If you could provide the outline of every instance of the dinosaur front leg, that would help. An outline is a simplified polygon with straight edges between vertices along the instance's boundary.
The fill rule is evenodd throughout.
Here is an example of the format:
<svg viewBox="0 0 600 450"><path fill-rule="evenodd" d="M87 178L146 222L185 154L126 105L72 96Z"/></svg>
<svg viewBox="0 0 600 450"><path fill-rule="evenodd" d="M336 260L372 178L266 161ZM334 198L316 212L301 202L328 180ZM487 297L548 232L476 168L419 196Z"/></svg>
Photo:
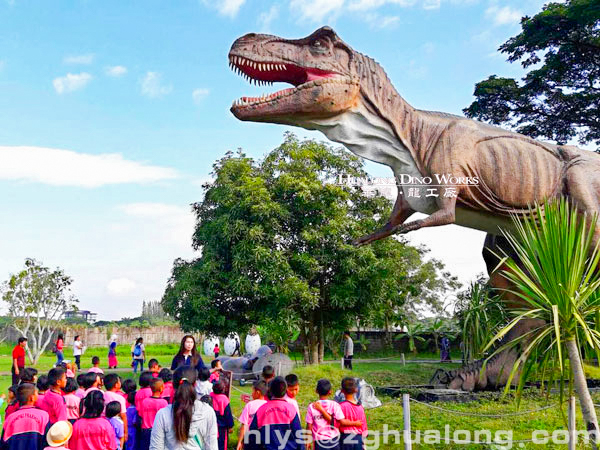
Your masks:
<svg viewBox="0 0 600 450"><path fill-rule="evenodd" d="M389 236L394 233L394 228L403 223L415 212L410 206L406 200L404 195L402 195L400 189L389 220L383 227L371 234L364 236L353 241L353 244L358 247L369 244L375 241Z"/></svg>
<svg viewBox="0 0 600 450"><path fill-rule="evenodd" d="M397 225L392 232L402 234L422 228L427 227L446 225L455 223L456 213L456 201L457 197L443 197L437 199L439 209L424 219L414 221Z"/></svg>

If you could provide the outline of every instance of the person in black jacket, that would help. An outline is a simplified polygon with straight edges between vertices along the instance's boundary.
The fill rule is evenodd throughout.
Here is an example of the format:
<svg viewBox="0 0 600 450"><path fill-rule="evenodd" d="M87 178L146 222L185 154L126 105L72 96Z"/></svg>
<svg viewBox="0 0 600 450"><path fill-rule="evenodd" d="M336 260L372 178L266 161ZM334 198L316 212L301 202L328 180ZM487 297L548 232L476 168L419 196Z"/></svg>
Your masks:
<svg viewBox="0 0 600 450"><path fill-rule="evenodd" d="M171 366L171 370L175 370L179 367L184 366L188 366L195 367L198 371L206 367L198 350L197 352L195 338L191 335L186 335L181 339L180 349L173 359Z"/></svg>

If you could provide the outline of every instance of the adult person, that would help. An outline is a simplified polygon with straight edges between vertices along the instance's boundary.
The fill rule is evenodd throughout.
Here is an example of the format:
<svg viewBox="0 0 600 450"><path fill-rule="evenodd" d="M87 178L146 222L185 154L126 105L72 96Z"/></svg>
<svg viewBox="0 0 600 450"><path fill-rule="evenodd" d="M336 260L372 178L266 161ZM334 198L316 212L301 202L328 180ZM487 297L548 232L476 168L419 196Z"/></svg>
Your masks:
<svg viewBox="0 0 600 450"><path fill-rule="evenodd" d="M240 342L238 338L236 336L235 341L235 349L232 355L233 356L235 356L237 353L237 356L241 356Z"/></svg>
<svg viewBox="0 0 600 450"><path fill-rule="evenodd" d="M57 340L56 341L54 345L55 347L55 353L57 360L55 364L55 367L60 366L64 358L63 347L64 349L64 338L63 334L58 334Z"/></svg>
<svg viewBox="0 0 600 450"><path fill-rule="evenodd" d="M353 341L350 336L350 332L348 330L344 332L344 368L352 370L353 347Z"/></svg>
<svg viewBox="0 0 600 450"><path fill-rule="evenodd" d="M137 373L137 367L139 363L142 372L143 368L145 359L145 348L142 337L139 337L136 341L131 347L132 361L132 365L134 373Z"/></svg>
<svg viewBox="0 0 600 450"><path fill-rule="evenodd" d="M447 336L443 335L440 342L441 352L441 361L444 362L451 362L450 353L450 342Z"/></svg>
<svg viewBox="0 0 600 450"><path fill-rule="evenodd" d="M12 355L12 363L11 367L12 379L12 385L15 385L19 384L21 374L25 367L25 350L27 346L27 338L23 337L19 337L17 345L13 348Z"/></svg>
<svg viewBox="0 0 600 450"><path fill-rule="evenodd" d="M110 339L109 341L108 358L108 363L109 369L116 369L118 364L118 362L116 354L117 340L117 336L113 334Z"/></svg>
<svg viewBox="0 0 600 450"><path fill-rule="evenodd" d="M197 399L194 387L198 372L190 365L182 365L176 369L173 375L173 383L175 390L173 404L159 410L155 418L151 434L150 450L183 450L195 448L201 448L205 450L218 450L218 434L216 414L211 406Z"/></svg>
<svg viewBox="0 0 600 450"><path fill-rule="evenodd" d="M172 361L171 370L174 370L182 366L188 366L195 367L199 371L206 367L199 352L197 351L195 339L192 335L185 335L182 339L178 353L175 356Z"/></svg>
<svg viewBox="0 0 600 450"><path fill-rule="evenodd" d="M80 335L76 335L74 338L73 349L73 355L75 359L75 363L79 371L80 370L81 370L80 364L81 356L83 353L83 343L80 338Z"/></svg>

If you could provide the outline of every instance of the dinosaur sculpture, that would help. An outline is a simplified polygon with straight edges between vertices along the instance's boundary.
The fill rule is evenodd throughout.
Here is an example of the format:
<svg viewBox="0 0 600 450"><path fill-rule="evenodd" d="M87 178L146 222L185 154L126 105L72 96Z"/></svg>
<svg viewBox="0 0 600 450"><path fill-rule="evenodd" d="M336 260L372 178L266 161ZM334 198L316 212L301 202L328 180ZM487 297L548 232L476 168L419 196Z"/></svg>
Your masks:
<svg viewBox="0 0 600 450"><path fill-rule="evenodd" d="M491 236L500 235L500 228L512 230L511 213L527 215L528 205L562 195L569 196L581 211L600 212L600 155L570 146L560 146L535 140L520 134L455 115L415 109L400 96L379 64L343 42L331 28L324 26L305 38L292 40L264 34L247 34L234 42L229 53L230 67L257 84L284 82L294 87L260 97L243 97L232 104L231 111L239 120L285 124L320 131L333 141L341 143L358 156L390 166L397 179L421 180L430 177L446 190L443 196L437 188L436 195L409 195L413 186L401 185L391 216L384 227L355 241L355 245L364 245L397 233L405 233L427 227L456 224L488 232ZM477 365L452 374L447 382L453 387L471 390L502 384L506 378L502 369L512 358L506 355L481 374ZM415 211L427 214L427 218L406 222ZM514 333L522 333L533 325L524 323ZM600 223L595 231L595 243L600 239ZM490 273L493 282L502 278Z"/></svg>

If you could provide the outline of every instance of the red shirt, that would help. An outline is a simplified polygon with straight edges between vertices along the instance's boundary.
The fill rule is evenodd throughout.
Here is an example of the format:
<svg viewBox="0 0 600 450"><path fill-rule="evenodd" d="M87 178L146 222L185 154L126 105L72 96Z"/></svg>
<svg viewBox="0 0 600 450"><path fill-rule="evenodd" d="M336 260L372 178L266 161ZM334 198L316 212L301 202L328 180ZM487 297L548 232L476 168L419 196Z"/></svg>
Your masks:
<svg viewBox="0 0 600 450"><path fill-rule="evenodd" d="M25 365L25 349L20 345L16 345L18 346L15 346L12 352L12 356L13 360L17 359L17 367L22 369ZM14 364L13 362L13 366L14 368Z"/></svg>
<svg viewBox="0 0 600 450"><path fill-rule="evenodd" d="M67 420L67 410L65 401L62 395L51 390L48 390L45 395L43 400L39 406L42 409L46 411L49 415L50 423L53 424L59 421Z"/></svg>
<svg viewBox="0 0 600 450"><path fill-rule="evenodd" d="M11 414L19 409L19 403L15 401L14 403L10 404L7 405L5 411L5 421Z"/></svg>
<svg viewBox="0 0 600 450"><path fill-rule="evenodd" d="M74 423L73 428L73 433L69 443L70 450L116 450L116 444L115 433L111 424L106 418L97 418L91 419L81 418Z"/></svg>
<svg viewBox="0 0 600 450"><path fill-rule="evenodd" d="M161 409L168 406L168 402L163 398L149 397L143 400L141 404L143 409L137 411L141 411L142 425L141 424L142 429L151 429L153 425L157 412Z"/></svg>
<svg viewBox="0 0 600 450"><path fill-rule="evenodd" d="M56 346L58 351L62 351L64 346L64 343L62 339L58 339L56 343Z"/></svg>

